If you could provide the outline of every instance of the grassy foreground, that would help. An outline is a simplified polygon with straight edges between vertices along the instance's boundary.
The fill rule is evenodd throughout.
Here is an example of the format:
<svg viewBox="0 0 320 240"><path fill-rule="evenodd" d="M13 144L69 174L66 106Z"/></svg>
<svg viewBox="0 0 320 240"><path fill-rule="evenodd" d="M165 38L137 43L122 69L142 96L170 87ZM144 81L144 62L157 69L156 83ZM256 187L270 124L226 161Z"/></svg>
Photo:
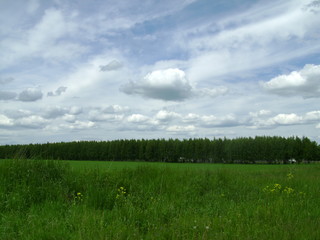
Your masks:
<svg viewBox="0 0 320 240"><path fill-rule="evenodd" d="M249 165L233 165L147 164L133 166L131 162L122 167L107 163L90 163L84 162L71 164L55 161L17 160L8 160L0 162L0 239L137 239L298 239L320 239L320 165L277 166ZM85 168L86 163L89 167Z"/></svg>

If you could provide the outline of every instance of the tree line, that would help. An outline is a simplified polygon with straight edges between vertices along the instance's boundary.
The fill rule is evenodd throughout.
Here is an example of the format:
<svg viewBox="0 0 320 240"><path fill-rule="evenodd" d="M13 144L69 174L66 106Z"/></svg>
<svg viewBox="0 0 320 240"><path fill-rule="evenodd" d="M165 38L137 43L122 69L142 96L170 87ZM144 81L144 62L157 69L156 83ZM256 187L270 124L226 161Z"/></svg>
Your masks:
<svg viewBox="0 0 320 240"><path fill-rule="evenodd" d="M83 141L20 145L6 145L0 146L0 158L4 159L19 158L35 158L46 159L69 160L87 160L110 161L148 161L171 162L192 162L223 163L255 163L259 162L270 163L288 163L290 159L294 159L298 162L307 162L320 160L320 145L306 137L301 138L297 137L291 137L287 138L281 137L257 136L255 137L244 137L232 139L223 138L213 139L204 138L176 139L139 139L104 141Z"/></svg>

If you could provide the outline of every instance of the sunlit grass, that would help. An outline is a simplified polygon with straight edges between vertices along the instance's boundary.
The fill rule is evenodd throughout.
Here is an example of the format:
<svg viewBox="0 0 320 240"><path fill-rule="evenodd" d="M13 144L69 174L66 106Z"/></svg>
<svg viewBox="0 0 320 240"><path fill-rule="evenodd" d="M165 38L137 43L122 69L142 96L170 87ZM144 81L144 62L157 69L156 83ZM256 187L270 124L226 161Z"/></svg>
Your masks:
<svg viewBox="0 0 320 240"><path fill-rule="evenodd" d="M320 235L320 185L319 166L297 165L286 166L189 164L131 163L89 162L64 162L15 160L0 163L0 239L94 239L146 239L318 239Z"/></svg>

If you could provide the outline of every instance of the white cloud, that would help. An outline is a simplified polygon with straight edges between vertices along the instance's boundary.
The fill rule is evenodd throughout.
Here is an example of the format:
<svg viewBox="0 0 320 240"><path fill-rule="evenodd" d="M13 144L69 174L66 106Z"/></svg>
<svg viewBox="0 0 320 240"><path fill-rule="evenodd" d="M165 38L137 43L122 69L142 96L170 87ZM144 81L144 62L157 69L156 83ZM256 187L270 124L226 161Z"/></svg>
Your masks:
<svg viewBox="0 0 320 240"><path fill-rule="evenodd" d="M0 125L10 127L11 130L21 130L21 128L30 129L40 129L49 127L51 124L55 124L54 119L58 117L58 116L62 116L62 113L55 112L53 111L47 113L52 115L43 117L32 112L27 110L23 110L19 109L21 110L9 110L5 111L6 115L0 114ZM69 122L73 122L70 117L75 115L64 115L63 119Z"/></svg>
<svg viewBox="0 0 320 240"><path fill-rule="evenodd" d="M192 113L190 113L183 117L183 122L196 124L197 126L205 128L218 127L230 127L237 126L245 124L235 118L235 116L231 114L226 114L228 115L218 117L214 115L200 115Z"/></svg>
<svg viewBox="0 0 320 240"><path fill-rule="evenodd" d="M75 15L71 12L66 16L62 10L54 8L50 8L45 10L43 15L39 21L29 28L25 28L31 24L18 25L13 27L17 28L15 32L12 31L2 39L1 44L5 49L4 53L7 57L4 59L0 58L0 61L3 67L14 65L24 60L38 58L52 62L65 62L72 59L77 56L81 55L87 51L87 47L71 40L76 35L79 30L78 24L74 20Z"/></svg>
<svg viewBox="0 0 320 240"><path fill-rule="evenodd" d="M283 96L295 96L297 95L306 98L316 97L320 97L320 65L306 64L302 70L298 71L294 71L287 75L281 75L274 78L269 81L261 84L265 89L271 93L277 94Z"/></svg>
<svg viewBox="0 0 320 240"><path fill-rule="evenodd" d="M146 75L142 81L138 82L131 82L121 87L121 91L127 94L134 94L149 98L165 100L166 101L181 101L191 97L192 95L192 88L183 70L178 69L174 69L170 68L165 70L160 70L154 71Z"/></svg>
<svg viewBox="0 0 320 240"><path fill-rule="evenodd" d="M123 120L125 116L125 115L129 110L129 108L125 106L115 105L107 105L109 106L100 107L92 109L89 112L89 119L92 121L97 122L95 121L106 122L118 122Z"/></svg>
<svg viewBox="0 0 320 240"><path fill-rule="evenodd" d="M266 116L271 114L271 112L272 111L263 109L261 110L260 110L256 112L251 112L248 114L252 117L255 117Z"/></svg>
<svg viewBox="0 0 320 240"><path fill-rule="evenodd" d="M108 98L112 99L113 96L118 93L119 86L129 74L128 70L124 68L120 71L109 71L105 72L99 71L99 67L105 60L109 55L117 55L116 50L115 53L102 54L96 55L73 68L72 70L63 76L59 80L59 85L65 86L69 89L63 95L64 99L68 98L79 97L85 99L85 98L89 99L88 104L92 99L93 95L98 102L97 97L100 97L99 101L99 105L106 101L108 102Z"/></svg>
<svg viewBox="0 0 320 240"><path fill-rule="evenodd" d="M44 14L41 20L34 28L29 31L28 41L28 45L29 51L35 52L40 50L41 52L45 47L49 47L48 49L50 54L57 54L52 52L50 48L54 47L57 40L70 33L73 31L75 26L67 22L63 15L62 11L55 9L47 9ZM45 55L49 53L44 52L43 52L44 56Z"/></svg>
<svg viewBox="0 0 320 240"><path fill-rule="evenodd" d="M285 125L300 124L302 122L302 118L296 114L292 113L290 114L279 114L274 117L268 120L270 121L274 124Z"/></svg>
<svg viewBox="0 0 320 240"><path fill-rule="evenodd" d="M305 120L308 121L320 121L320 111L312 111L307 113L306 113L304 117Z"/></svg>
<svg viewBox="0 0 320 240"><path fill-rule="evenodd" d="M43 94L42 94L41 90L40 90L36 88L28 88L20 93L18 97L18 100L28 102L32 101L36 101L42 98Z"/></svg>
<svg viewBox="0 0 320 240"><path fill-rule="evenodd" d="M179 118L180 118L180 115L177 113L170 111L165 110L161 110L155 115L155 119L162 122L167 122L174 119Z"/></svg>
<svg viewBox="0 0 320 240"><path fill-rule="evenodd" d="M299 87L305 84L306 80L297 72L295 71L287 75L282 75L272 79L264 85L268 89L272 89L292 87Z"/></svg>
<svg viewBox="0 0 320 240"><path fill-rule="evenodd" d="M234 115L230 114L227 115L222 117L217 117L213 115L206 115L201 117L201 123L200 121L201 126L206 127L229 127L241 125L243 124L237 120Z"/></svg>
<svg viewBox="0 0 320 240"><path fill-rule="evenodd" d="M124 115L122 114L104 113L98 110L91 110L89 113L89 120L95 122L116 122L121 121L124 117Z"/></svg>
<svg viewBox="0 0 320 240"><path fill-rule="evenodd" d="M18 119L15 120L14 123L15 126L27 128L33 128L37 129L44 128L45 126L48 122L49 121L40 116L32 115L31 116L25 117Z"/></svg>
<svg viewBox="0 0 320 240"><path fill-rule="evenodd" d="M187 115L183 117L183 122L195 123L198 122L201 117L200 115L193 113L188 113Z"/></svg>
<svg viewBox="0 0 320 240"><path fill-rule="evenodd" d="M12 126L13 124L13 123L12 119L11 119L6 116L2 114L0 114L0 127L2 126L6 127L8 126Z"/></svg>
<svg viewBox="0 0 320 240"><path fill-rule="evenodd" d="M28 110L20 109L13 109L9 110L5 110L4 113L10 118L15 119L31 116L32 114L32 112Z"/></svg>
<svg viewBox="0 0 320 240"><path fill-rule="evenodd" d="M190 66L187 72L190 79L213 81L218 77L236 77L241 73L271 66L305 56L319 51L320 45L318 40L320 32L317 27L320 23L319 16L302 10L303 2L295 1L271 1L267 3L252 5L247 11L243 11L238 14L232 14L223 18L208 20L206 24L186 26L186 30L175 33L176 44L185 49L190 53L191 57L188 62Z"/></svg>
<svg viewBox="0 0 320 240"><path fill-rule="evenodd" d="M61 118L67 122L72 123L74 123L76 120L76 116L74 115L68 114L66 114Z"/></svg>
<svg viewBox="0 0 320 240"><path fill-rule="evenodd" d="M116 104L115 105L111 105L103 107L102 107L101 111L104 113L124 113L129 111L129 107L125 106L121 106Z"/></svg>
<svg viewBox="0 0 320 240"><path fill-rule="evenodd" d="M69 114L76 115L78 115L82 113L83 111L83 109L81 107L77 106L72 106L69 110Z"/></svg>
<svg viewBox="0 0 320 240"><path fill-rule="evenodd" d="M133 114L127 117L127 121L133 123L143 123L147 122L150 118L144 115L140 114Z"/></svg>
<svg viewBox="0 0 320 240"><path fill-rule="evenodd" d="M68 124L60 124L59 127L63 129L77 130L81 130L88 129L95 127L97 125L94 122L90 121L82 121L76 120L75 122Z"/></svg>
<svg viewBox="0 0 320 240"><path fill-rule="evenodd" d="M159 70L153 71L145 76L144 79L139 82L132 82L128 83L120 88L120 90L127 94L131 94L140 95L144 97L156 99L160 99L166 101L182 101L194 97L198 96L202 97L204 96L215 97L226 94L228 91L227 87L222 86L214 88L196 88L192 87L189 81L186 76L185 72L177 68L170 68L163 70Z"/></svg>
<svg viewBox="0 0 320 240"><path fill-rule="evenodd" d="M294 113L287 114L283 113L278 114L272 117L266 118L266 117L271 114L263 115L255 115L251 114L249 115L254 118L251 119L251 124L252 124L250 128L275 128L281 126L300 125L304 125L313 124L319 121L320 121L320 111L311 111L299 116L298 114Z"/></svg>
<svg viewBox="0 0 320 240"><path fill-rule="evenodd" d="M192 132L196 130L196 127L193 125L182 126L180 125L172 125L174 126L170 126L165 129L169 132Z"/></svg>
<svg viewBox="0 0 320 240"><path fill-rule="evenodd" d="M75 106L69 107L55 106L51 106L53 107L48 107L41 111L43 113L40 115L46 119L53 119L62 118L66 120L67 121L74 121L71 119L73 119L77 118L74 116L81 114L82 112L82 108L80 107Z"/></svg>

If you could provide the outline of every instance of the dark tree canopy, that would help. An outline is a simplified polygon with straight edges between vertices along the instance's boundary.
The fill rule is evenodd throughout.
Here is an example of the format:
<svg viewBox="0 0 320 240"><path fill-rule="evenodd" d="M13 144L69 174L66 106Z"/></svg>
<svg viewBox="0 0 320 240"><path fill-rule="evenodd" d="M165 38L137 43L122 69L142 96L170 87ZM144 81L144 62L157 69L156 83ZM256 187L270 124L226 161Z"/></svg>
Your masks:
<svg viewBox="0 0 320 240"><path fill-rule="evenodd" d="M148 161L171 162L199 162L222 163L254 163L258 162L271 163L288 163L290 159L294 159L298 162L318 161L320 158L320 146L315 142L307 138L292 137L288 138L280 137L258 136L254 138L216 139L199 138L179 140L177 139L152 139L150 140L140 139L104 141L90 141L68 142L21 145L8 145L0 146L0 158L4 159L17 158L34 158L49 159L72 160L88 160L111 161Z"/></svg>

